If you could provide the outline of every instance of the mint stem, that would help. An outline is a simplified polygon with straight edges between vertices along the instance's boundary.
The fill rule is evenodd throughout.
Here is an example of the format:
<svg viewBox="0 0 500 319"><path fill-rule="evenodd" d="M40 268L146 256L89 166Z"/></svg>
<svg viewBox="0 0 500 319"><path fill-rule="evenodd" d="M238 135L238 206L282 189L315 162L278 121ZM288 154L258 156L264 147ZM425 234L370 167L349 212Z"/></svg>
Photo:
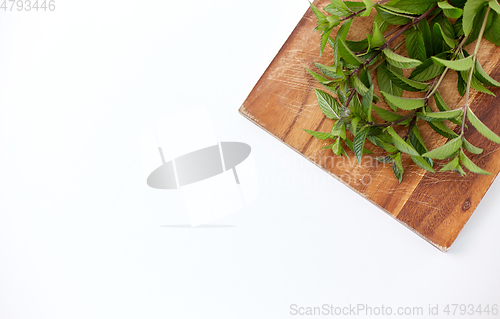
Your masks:
<svg viewBox="0 0 500 319"><path fill-rule="evenodd" d="M463 115L461 131L461 136L464 136L464 132L467 110L468 112L469 105L470 89L474 70L480 45L483 35L487 22L488 16L490 11L490 7L488 6L483 23L480 30L476 44L473 57L473 61L472 66L469 72L469 74L466 91L465 98L464 96L465 103L463 107Z"/></svg>

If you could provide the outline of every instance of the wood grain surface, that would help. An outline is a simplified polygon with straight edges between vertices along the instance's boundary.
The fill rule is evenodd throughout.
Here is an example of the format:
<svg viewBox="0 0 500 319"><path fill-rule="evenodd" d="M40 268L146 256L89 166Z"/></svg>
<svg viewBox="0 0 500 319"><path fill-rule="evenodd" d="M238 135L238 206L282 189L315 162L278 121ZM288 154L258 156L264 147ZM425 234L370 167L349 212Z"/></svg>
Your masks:
<svg viewBox="0 0 500 319"><path fill-rule="evenodd" d="M323 87L311 77L305 68L314 69L314 62L333 65L333 51L328 47L321 58L319 54L320 32L313 32L317 22L312 12L308 10L239 110L241 114L274 136L318 166L382 209L442 251L447 251L455 240L497 175L500 169L500 159L499 146L483 137L470 124L465 137L475 145L484 149L483 154L471 156L472 161L493 174L489 176L468 173L465 179L453 171L434 174L424 171L414 164L408 156L403 155L403 163L405 170L403 182L399 184L392 172L391 165L379 163L374 158L383 154L367 141L366 147L376 152L371 155L365 155L359 165L351 151L349 158L336 156L329 150L320 150L331 142L318 140L305 133L302 129L330 132L333 121L324 117L317 104L314 89ZM496 133L500 133L500 98L471 91L471 108L480 119ZM484 39L478 57L486 72L496 79L500 79L500 49ZM463 100L458 94L456 87L456 71L448 74L439 91L451 109L463 106ZM356 18L347 39L360 40L371 32L373 12L371 17ZM422 120L417 124L428 147L432 149L445 143L446 139L438 135ZM323 8L330 0L313 1L319 8ZM444 161L436 161L435 168L439 168ZM491 89L496 95L500 95L500 89ZM473 44L467 47L468 53L473 51Z"/></svg>

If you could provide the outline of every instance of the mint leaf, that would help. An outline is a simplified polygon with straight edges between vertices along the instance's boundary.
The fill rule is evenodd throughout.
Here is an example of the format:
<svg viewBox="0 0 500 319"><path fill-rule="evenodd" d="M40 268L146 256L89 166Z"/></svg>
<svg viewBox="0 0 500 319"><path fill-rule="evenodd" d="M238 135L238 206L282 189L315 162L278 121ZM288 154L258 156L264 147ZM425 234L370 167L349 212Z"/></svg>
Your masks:
<svg viewBox="0 0 500 319"><path fill-rule="evenodd" d="M463 142L463 148L470 152L470 153L475 154L481 154L483 151L484 150L473 145L465 139L465 137L462 138Z"/></svg>
<svg viewBox="0 0 500 319"><path fill-rule="evenodd" d="M456 138L449 141L447 143L440 147L433 150L422 155L422 157L427 157L437 159L444 159L449 157L455 154L461 146L462 145L462 141L460 137L456 137Z"/></svg>
<svg viewBox="0 0 500 319"><path fill-rule="evenodd" d="M454 70L461 71L469 70L472 68L473 64L473 55L469 56L469 57L457 60L447 60L435 57L432 57L433 61L438 65L444 66Z"/></svg>
<svg viewBox="0 0 500 319"><path fill-rule="evenodd" d="M461 149L460 154L460 160L464 167L468 169L470 171L479 174L486 175L490 175L492 174L480 168L469 159Z"/></svg>
<svg viewBox="0 0 500 319"><path fill-rule="evenodd" d="M341 107L339 103L329 94L325 92L318 89L315 89L315 91L318 103L321 110L325 116L329 119L339 119L341 118L340 113Z"/></svg>
<svg viewBox="0 0 500 319"><path fill-rule="evenodd" d="M387 127L387 132L392 136L395 147L402 152L406 153L413 156L419 156L420 154L409 144L398 135L392 127Z"/></svg>
<svg viewBox="0 0 500 319"><path fill-rule="evenodd" d="M484 136L490 140L496 143L500 144L500 136L499 136L492 131L478 119L476 115L474 114L470 108L469 108L467 112L467 116L470 122L477 130L479 132Z"/></svg>
<svg viewBox="0 0 500 319"><path fill-rule="evenodd" d="M468 0L465 5L464 7L463 16L463 28L465 35L469 35L471 33L475 16L480 10L487 2L488 1L482 0Z"/></svg>
<svg viewBox="0 0 500 319"><path fill-rule="evenodd" d="M369 130L364 129L359 132L358 132L354 138L353 142L353 146L352 148L355 155L357 159L358 163L360 163L363 152L365 142L368 131Z"/></svg>
<svg viewBox="0 0 500 319"><path fill-rule="evenodd" d="M406 98L395 96L385 92L381 91L381 93L387 103L394 109L394 108L398 108L406 110L410 110L417 109L425 106L425 99L423 98Z"/></svg>
<svg viewBox="0 0 500 319"><path fill-rule="evenodd" d="M418 60L415 59L411 59L397 54L391 50L387 48L386 47L383 51L386 57L388 63L396 67L404 69L408 69L413 68L418 66L423 63L422 62Z"/></svg>

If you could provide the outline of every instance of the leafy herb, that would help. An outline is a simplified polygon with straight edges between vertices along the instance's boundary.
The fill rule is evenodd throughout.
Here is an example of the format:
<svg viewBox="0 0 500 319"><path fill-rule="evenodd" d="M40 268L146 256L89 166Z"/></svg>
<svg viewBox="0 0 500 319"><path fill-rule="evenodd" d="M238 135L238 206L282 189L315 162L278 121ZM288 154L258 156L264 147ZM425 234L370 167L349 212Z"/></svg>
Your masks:
<svg viewBox="0 0 500 319"><path fill-rule="evenodd" d="M334 142L326 147L339 156L348 155L343 148L344 144L352 150L359 162L364 154L371 153L365 147L366 140L387 152L387 156L376 158L382 162L392 164L392 169L400 183L403 179L404 171L402 156L410 157L414 163L423 169L434 173L433 159L451 159L439 171L454 171L465 176L464 168L473 173L490 174L477 166L466 153L479 154L484 151L465 139L466 120L486 138L500 145L500 137L485 125L469 107L471 88L483 93L494 94L486 87L500 87L500 82L492 78L479 63L477 57L483 37L496 45L500 45L500 6L496 0L383 0L376 2L365 0L359 2L332 0L325 8L310 7L318 20L316 30L321 32L320 51L323 55L328 44L333 50L333 65L315 64L320 73L308 69L311 75L331 93L316 89L316 95L320 109L332 123L332 132L304 131L316 138ZM464 97L464 105L450 108L437 90L451 69L457 73L457 92ZM355 18L369 16L373 8L376 12L371 34L361 41L347 41L347 35ZM420 122L426 123L437 133L449 139L444 145L432 150L427 148L419 130ZM380 99L374 92L372 73L376 77L381 97L393 111L375 105ZM445 122L451 122L461 127L459 135L449 128ZM464 46L476 41L473 54L466 53ZM413 98L404 97L406 92L421 92L421 97ZM432 110L428 104L434 99L438 110ZM412 69L410 77L403 76L403 69ZM408 133L402 137L396 127L402 127ZM335 37L332 31L338 27ZM397 50L403 46L406 51ZM348 137L347 130L354 137Z"/></svg>

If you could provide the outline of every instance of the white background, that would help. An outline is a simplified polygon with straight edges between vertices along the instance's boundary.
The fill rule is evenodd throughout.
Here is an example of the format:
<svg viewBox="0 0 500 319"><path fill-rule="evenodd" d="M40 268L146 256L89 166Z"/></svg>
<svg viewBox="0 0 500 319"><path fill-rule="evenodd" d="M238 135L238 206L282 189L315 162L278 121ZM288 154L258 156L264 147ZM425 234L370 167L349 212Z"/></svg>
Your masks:
<svg viewBox="0 0 500 319"><path fill-rule="evenodd" d="M440 305L441 310L447 303L484 304L500 303L500 195L500 182L494 183L450 251L445 255L238 114L239 107L309 6L307 0L195 1L68 1L56 0L56 12L0 12L0 319L37 318L292 318L289 305L309 306L363 304L394 307ZM185 225L189 222L180 193L149 189L142 176L138 142L141 132L156 120L201 103L207 105L219 140L246 142L252 146L260 182L260 195L252 205L213 224L234 227L188 228L160 227L167 225ZM187 124L184 130L197 130Z"/></svg>

